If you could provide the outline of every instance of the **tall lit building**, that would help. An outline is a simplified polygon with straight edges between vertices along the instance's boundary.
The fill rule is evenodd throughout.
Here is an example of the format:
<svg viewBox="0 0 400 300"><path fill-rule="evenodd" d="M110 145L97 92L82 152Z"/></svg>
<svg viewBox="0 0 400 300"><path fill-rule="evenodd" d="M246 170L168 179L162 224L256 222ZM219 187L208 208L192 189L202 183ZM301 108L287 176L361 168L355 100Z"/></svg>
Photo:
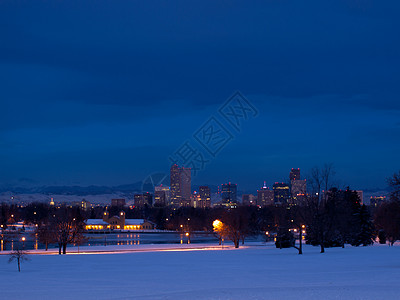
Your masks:
<svg viewBox="0 0 400 300"><path fill-rule="evenodd" d="M274 199L274 204L285 204L289 203L290 195L290 189L288 184L284 183L278 183L278 182L273 185Z"/></svg>
<svg viewBox="0 0 400 300"><path fill-rule="evenodd" d="M257 197L252 194L243 194L242 197L242 204L246 206L251 205L257 205Z"/></svg>
<svg viewBox="0 0 400 300"><path fill-rule="evenodd" d="M155 191L154 194L154 206L160 207L165 206L166 206L167 201L166 200L166 196L164 191Z"/></svg>
<svg viewBox="0 0 400 300"><path fill-rule="evenodd" d="M181 195L181 188L180 171L179 166L175 164L171 166L170 171L170 179L171 199L171 205L178 205L180 201Z"/></svg>
<svg viewBox="0 0 400 300"><path fill-rule="evenodd" d="M257 192L257 205L262 207L275 204L274 203L274 191L269 189L266 185L266 183L265 181L263 187L259 190Z"/></svg>
<svg viewBox="0 0 400 300"><path fill-rule="evenodd" d="M180 172L181 176L181 188L182 200L186 202L190 201L191 194L191 168L186 168L182 167Z"/></svg>
<svg viewBox="0 0 400 300"><path fill-rule="evenodd" d="M194 192L191 196L190 201L190 206L196 208L202 208L201 205L202 204L201 201L200 194L195 191Z"/></svg>
<svg viewBox="0 0 400 300"><path fill-rule="evenodd" d="M171 183L170 181L171 201L171 205L180 206L187 206L187 203L190 203L191 193L191 168L183 168L185 167L180 168L175 164L171 166L170 173L170 177Z"/></svg>
<svg viewBox="0 0 400 300"><path fill-rule="evenodd" d="M300 169L298 168L292 168L290 172L289 177L290 181L294 180L298 180L302 179L300 177Z"/></svg>
<svg viewBox="0 0 400 300"><path fill-rule="evenodd" d="M142 207L146 205L151 206L152 206L153 198L151 193L145 192L146 193L136 194L134 196L134 203L136 207Z"/></svg>
<svg viewBox="0 0 400 300"><path fill-rule="evenodd" d="M92 207L91 206L90 202L84 199L82 199L82 202L81 200L80 205L82 209L83 210L87 211L88 210Z"/></svg>
<svg viewBox="0 0 400 300"><path fill-rule="evenodd" d="M154 189L154 205L161 206L169 205L170 203L170 188L169 186L161 185L159 186L155 186Z"/></svg>
<svg viewBox="0 0 400 300"><path fill-rule="evenodd" d="M227 184L222 184L221 189L221 193L222 203L227 204L232 203L236 203L237 201L237 185L235 184L229 183Z"/></svg>
<svg viewBox="0 0 400 300"><path fill-rule="evenodd" d="M297 204L300 202L304 201L306 196L306 182L305 178L304 180L301 179L300 170L299 168L292 168L289 175L290 181L290 185L291 203L293 204Z"/></svg>
<svg viewBox="0 0 400 300"><path fill-rule="evenodd" d="M373 207L377 207L381 204L386 201L386 197L384 196L371 196L370 201L370 206Z"/></svg>
<svg viewBox="0 0 400 300"><path fill-rule="evenodd" d="M360 203L362 206L363 202L363 191L361 190L357 190L356 192L360 200Z"/></svg>
<svg viewBox="0 0 400 300"><path fill-rule="evenodd" d="M201 207L204 208L209 208L211 205L211 195L210 188L207 186L200 186L199 189L199 194L201 203Z"/></svg>
<svg viewBox="0 0 400 300"><path fill-rule="evenodd" d="M292 202L293 204L297 204L300 202L304 201L306 196L306 192L307 188L306 179L300 179L298 180L292 180L291 183L291 192Z"/></svg>

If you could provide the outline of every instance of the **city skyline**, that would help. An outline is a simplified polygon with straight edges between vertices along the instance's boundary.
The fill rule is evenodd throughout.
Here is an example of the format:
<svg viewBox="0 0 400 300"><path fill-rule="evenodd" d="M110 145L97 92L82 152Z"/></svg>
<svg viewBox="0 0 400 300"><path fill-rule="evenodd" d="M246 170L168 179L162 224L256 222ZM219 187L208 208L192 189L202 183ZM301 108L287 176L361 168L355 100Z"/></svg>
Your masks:
<svg viewBox="0 0 400 300"><path fill-rule="evenodd" d="M260 178L253 182L250 186L244 185L240 182L231 183L225 180L217 182L203 182L199 181L192 183L192 172L188 173L190 168L181 167L176 164L171 164L170 175L163 173L159 173L151 174L142 181L119 185L70 185L50 185L36 186L29 182L27 186L22 185L20 186L16 185L17 191L16 194L21 193L17 190L27 190L38 188L50 188L50 191L59 189L63 194L63 188L68 189L69 194L75 187L81 192L87 189L99 187L100 191L103 188L113 188L118 189L120 186L124 191L131 185L131 191L136 192L149 192L154 194L155 191L161 191L165 188L169 188L171 193L170 198L175 193L171 191L173 183L169 180L174 177L172 170L176 167L178 171L184 170L184 172L177 173L177 186L175 189L179 199L181 196L181 186L183 181L188 181L188 184L185 184L185 198L189 198L189 186L193 188L192 193L197 187L197 191L202 186L206 186L213 187L214 192L220 192L220 186L228 185L232 184L240 187L237 191L244 194L252 192L256 194L259 189L272 189L275 184L284 184L290 186L294 186L298 193L304 192L306 185L307 177L311 175L311 170L306 175L302 172L303 176L298 175L297 180L291 180L293 170L300 172L300 168L290 168L286 175L279 178L273 178L267 181ZM345 189L348 187L357 190L363 189L357 186L351 186L336 176L336 170L332 164L332 171L333 169L331 186L341 189ZM388 186L381 189L377 188L365 189L371 193L380 192L385 194L389 191ZM46 193L57 194L56 190L52 192L46 191ZM157 182L161 177L162 179L158 186ZM2 187L4 192L8 186ZM316 169L323 166L315 166ZM13 191L11 186L9 192ZM96 195L99 191L94 191ZM186 177L184 180L180 177ZM154 179L150 177L155 176Z"/></svg>

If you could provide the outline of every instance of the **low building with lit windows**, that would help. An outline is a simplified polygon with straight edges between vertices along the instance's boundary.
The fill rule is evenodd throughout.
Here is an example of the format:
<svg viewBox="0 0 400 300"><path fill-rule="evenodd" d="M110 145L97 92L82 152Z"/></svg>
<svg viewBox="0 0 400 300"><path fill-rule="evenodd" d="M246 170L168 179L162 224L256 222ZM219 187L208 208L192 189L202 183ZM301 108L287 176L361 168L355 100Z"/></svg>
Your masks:
<svg viewBox="0 0 400 300"><path fill-rule="evenodd" d="M84 223L86 223L85 228L87 230L103 230L107 229L109 224L101 219L89 219Z"/></svg>
<svg viewBox="0 0 400 300"><path fill-rule="evenodd" d="M125 230L129 231L136 230L152 230L156 227L154 223L143 219L125 219L125 212L121 211L118 215L111 216L110 218L108 210L103 215L103 219L88 219L85 226L86 230L94 231L115 230Z"/></svg>

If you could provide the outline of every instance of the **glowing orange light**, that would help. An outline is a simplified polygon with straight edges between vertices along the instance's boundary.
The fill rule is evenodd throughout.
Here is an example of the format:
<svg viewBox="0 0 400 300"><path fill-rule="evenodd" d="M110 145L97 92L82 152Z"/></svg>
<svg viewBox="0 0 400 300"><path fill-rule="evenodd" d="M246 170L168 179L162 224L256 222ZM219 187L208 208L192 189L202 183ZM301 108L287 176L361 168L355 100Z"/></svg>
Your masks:
<svg viewBox="0 0 400 300"><path fill-rule="evenodd" d="M222 223L221 221L217 219L217 221L216 219L213 223L213 226L216 227L220 226Z"/></svg>

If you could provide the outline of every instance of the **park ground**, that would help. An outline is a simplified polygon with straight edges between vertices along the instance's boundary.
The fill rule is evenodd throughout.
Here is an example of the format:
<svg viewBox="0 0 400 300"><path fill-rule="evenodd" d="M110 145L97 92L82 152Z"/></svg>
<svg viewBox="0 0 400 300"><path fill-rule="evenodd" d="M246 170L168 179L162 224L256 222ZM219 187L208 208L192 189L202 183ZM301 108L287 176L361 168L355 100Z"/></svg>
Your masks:
<svg viewBox="0 0 400 300"><path fill-rule="evenodd" d="M319 247L305 246L303 255L298 255L295 249L276 249L272 244L254 243L235 249L227 244L223 249L216 245L140 245L97 248L85 249L70 248L71 253L66 255L32 253L28 255L29 261L22 262L20 273L18 272L16 262L8 263L8 254L0 255L0 291L2 299L245 299L373 299L398 298L400 294L400 246L377 245L366 247L329 248L324 254L319 254Z"/></svg>

